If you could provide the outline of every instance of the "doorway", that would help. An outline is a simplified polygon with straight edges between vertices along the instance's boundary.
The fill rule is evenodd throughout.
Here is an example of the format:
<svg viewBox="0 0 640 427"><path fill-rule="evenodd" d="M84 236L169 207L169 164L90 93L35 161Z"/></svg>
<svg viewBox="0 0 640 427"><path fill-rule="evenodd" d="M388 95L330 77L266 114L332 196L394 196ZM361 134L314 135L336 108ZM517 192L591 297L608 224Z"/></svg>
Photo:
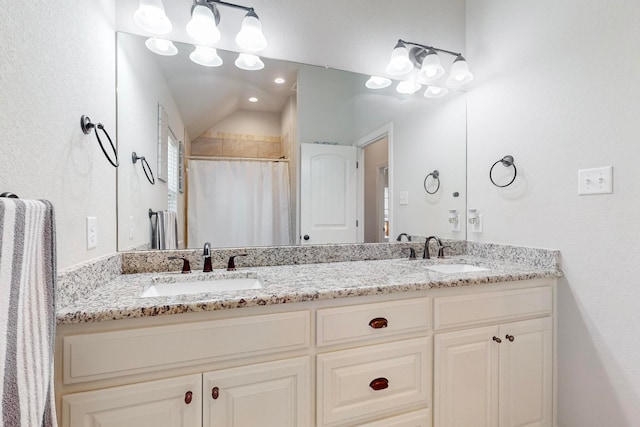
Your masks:
<svg viewBox="0 0 640 427"><path fill-rule="evenodd" d="M389 173L388 150L388 135L384 135L364 147L364 243L383 243L389 241Z"/></svg>

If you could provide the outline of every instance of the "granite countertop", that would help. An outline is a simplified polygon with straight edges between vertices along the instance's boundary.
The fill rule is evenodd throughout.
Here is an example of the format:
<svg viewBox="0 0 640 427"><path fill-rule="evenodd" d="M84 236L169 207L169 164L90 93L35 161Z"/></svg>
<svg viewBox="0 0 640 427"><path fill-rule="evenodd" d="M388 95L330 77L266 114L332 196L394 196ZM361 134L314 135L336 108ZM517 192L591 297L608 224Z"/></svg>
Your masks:
<svg viewBox="0 0 640 427"><path fill-rule="evenodd" d="M562 276L560 269L496 261L485 258L465 255L452 257L442 260L422 260L394 259L240 268L237 272L228 273L224 270L215 270L210 273L197 272L190 275L183 275L176 273L144 273L120 275L101 285L93 291L57 309L58 324L81 323L195 312L341 298L355 296L377 295L446 287L453 287L543 278L554 278ZM228 291L202 294L161 297L141 298L140 294L155 281L169 281L196 280L229 276L236 277L257 277L263 284L263 289ZM428 270L425 266L444 263L463 263L486 267L485 271L449 274Z"/></svg>

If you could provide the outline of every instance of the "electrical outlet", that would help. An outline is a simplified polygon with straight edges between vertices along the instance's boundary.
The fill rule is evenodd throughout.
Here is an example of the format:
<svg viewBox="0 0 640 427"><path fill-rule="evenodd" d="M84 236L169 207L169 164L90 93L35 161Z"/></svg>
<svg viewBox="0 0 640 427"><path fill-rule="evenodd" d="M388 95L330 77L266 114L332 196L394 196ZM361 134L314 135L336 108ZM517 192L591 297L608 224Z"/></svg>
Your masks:
<svg viewBox="0 0 640 427"><path fill-rule="evenodd" d="M97 226L97 217L86 217L86 229L87 245L87 249L91 249L96 248L98 243Z"/></svg>
<svg viewBox="0 0 640 427"><path fill-rule="evenodd" d="M135 229L134 224L134 218L135 217L131 216L129 218L129 238L130 240L134 238L135 232L134 234Z"/></svg>
<svg viewBox="0 0 640 427"><path fill-rule="evenodd" d="M408 205L409 203L409 196L408 191L401 191L399 194L399 205Z"/></svg>

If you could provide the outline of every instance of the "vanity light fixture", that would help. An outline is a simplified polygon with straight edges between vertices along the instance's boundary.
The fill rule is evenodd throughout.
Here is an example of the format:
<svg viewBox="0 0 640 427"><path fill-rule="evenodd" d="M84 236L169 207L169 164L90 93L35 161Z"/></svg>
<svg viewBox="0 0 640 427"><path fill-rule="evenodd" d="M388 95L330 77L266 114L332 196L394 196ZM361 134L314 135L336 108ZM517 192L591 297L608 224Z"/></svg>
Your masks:
<svg viewBox="0 0 640 427"><path fill-rule="evenodd" d="M367 88L376 90L377 89L382 89L387 87L391 85L392 81L389 79L385 77L376 76L372 76L366 81L365 85Z"/></svg>
<svg viewBox="0 0 640 427"><path fill-rule="evenodd" d="M406 80L402 81L400 81L396 87L396 91L399 93L404 94L413 94L419 90L420 90L422 86L418 83L412 81Z"/></svg>
<svg viewBox="0 0 640 427"><path fill-rule="evenodd" d="M473 77L464 58L461 53L454 52L413 42L404 41L400 39L393 50L391 57L386 69L388 74L395 76L399 76L407 74L412 71L414 67L419 69L418 76L419 81L427 83L436 80L444 75L445 71L438 56L438 53L445 53L455 57L447 82L448 85L459 86L471 81ZM407 45L412 46L409 51Z"/></svg>
<svg viewBox="0 0 640 427"><path fill-rule="evenodd" d="M446 88L435 86L428 86L423 95L427 98L439 98L444 96L448 93L448 89Z"/></svg>
<svg viewBox="0 0 640 427"><path fill-rule="evenodd" d="M235 61L235 64L238 68L251 71L263 69L264 68L264 64L258 56L244 53L240 53L238 57Z"/></svg>
<svg viewBox="0 0 640 427"><path fill-rule="evenodd" d="M186 26L187 33L197 41L204 44L210 44L216 42L222 37L217 27L220 21L220 13L217 6L225 6L243 10L247 12L243 20L240 30L235 39L237 44L243 49L252 52L258 52L266 48L267 42L262 30L262 25L254 9L252 8L225 2L220 0L195 0L191 10L191 19Z"/></svg>
<svg viewBox="0 0 640 427"><path fill-rule="evenodd" d="M157 35L167 34L172 30L172 26L171 22L167 16L163 5L162 0L140 0L138 8L134 13L133 18L134 22L142 29L152 34Z"/></svg>
<svg viewBox="0 0 640 427"><path fill-rule="evenodd" d="M193 52L188 56L192 61L197 64L208 67L214 67L221 66L223 63L215 48L206 47L202 46L196 46Z"/></svg>
<svg viewBox="0 0 640 427"><path fill-rule="evenodd" d="M151 37L145 41L145 46L150 50L155 53L159 55L166 56L173 56L177 54L178 50L172 41L168 40Z"/></svg>

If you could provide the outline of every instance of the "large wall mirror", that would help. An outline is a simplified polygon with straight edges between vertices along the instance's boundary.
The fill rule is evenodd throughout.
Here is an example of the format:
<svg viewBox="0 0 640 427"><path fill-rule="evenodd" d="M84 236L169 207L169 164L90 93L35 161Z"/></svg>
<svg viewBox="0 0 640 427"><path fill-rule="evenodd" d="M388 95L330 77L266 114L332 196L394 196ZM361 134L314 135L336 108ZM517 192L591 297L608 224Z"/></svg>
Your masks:
<svg viewBox="0 0 640 427"><path fill-rule="evenodd" d="M449 239L466 239L466 100L463 92L450 91L444 98L426 99L421 92L411 95L398 94L393 85L376 91L364 86L370 76L320 67L264 58L262 70L243 70L234 65L238 53L217 50L223 65L213 67L201 66L190 59L194 46L175 42L178 54L163 57L147 49L144 37L125 33L117 33L117 138L120 157L128 160L133 153L145 157L156 179L152 186L140 162L122 161L118 171L118 250L151 249L152 227L158 219L150 211L176 210L179 247L200 247L207 240L215 247L394 241L400 233L425 236L434 234ZM452 209L460 215L457 226L450 221Z"/></svg>

